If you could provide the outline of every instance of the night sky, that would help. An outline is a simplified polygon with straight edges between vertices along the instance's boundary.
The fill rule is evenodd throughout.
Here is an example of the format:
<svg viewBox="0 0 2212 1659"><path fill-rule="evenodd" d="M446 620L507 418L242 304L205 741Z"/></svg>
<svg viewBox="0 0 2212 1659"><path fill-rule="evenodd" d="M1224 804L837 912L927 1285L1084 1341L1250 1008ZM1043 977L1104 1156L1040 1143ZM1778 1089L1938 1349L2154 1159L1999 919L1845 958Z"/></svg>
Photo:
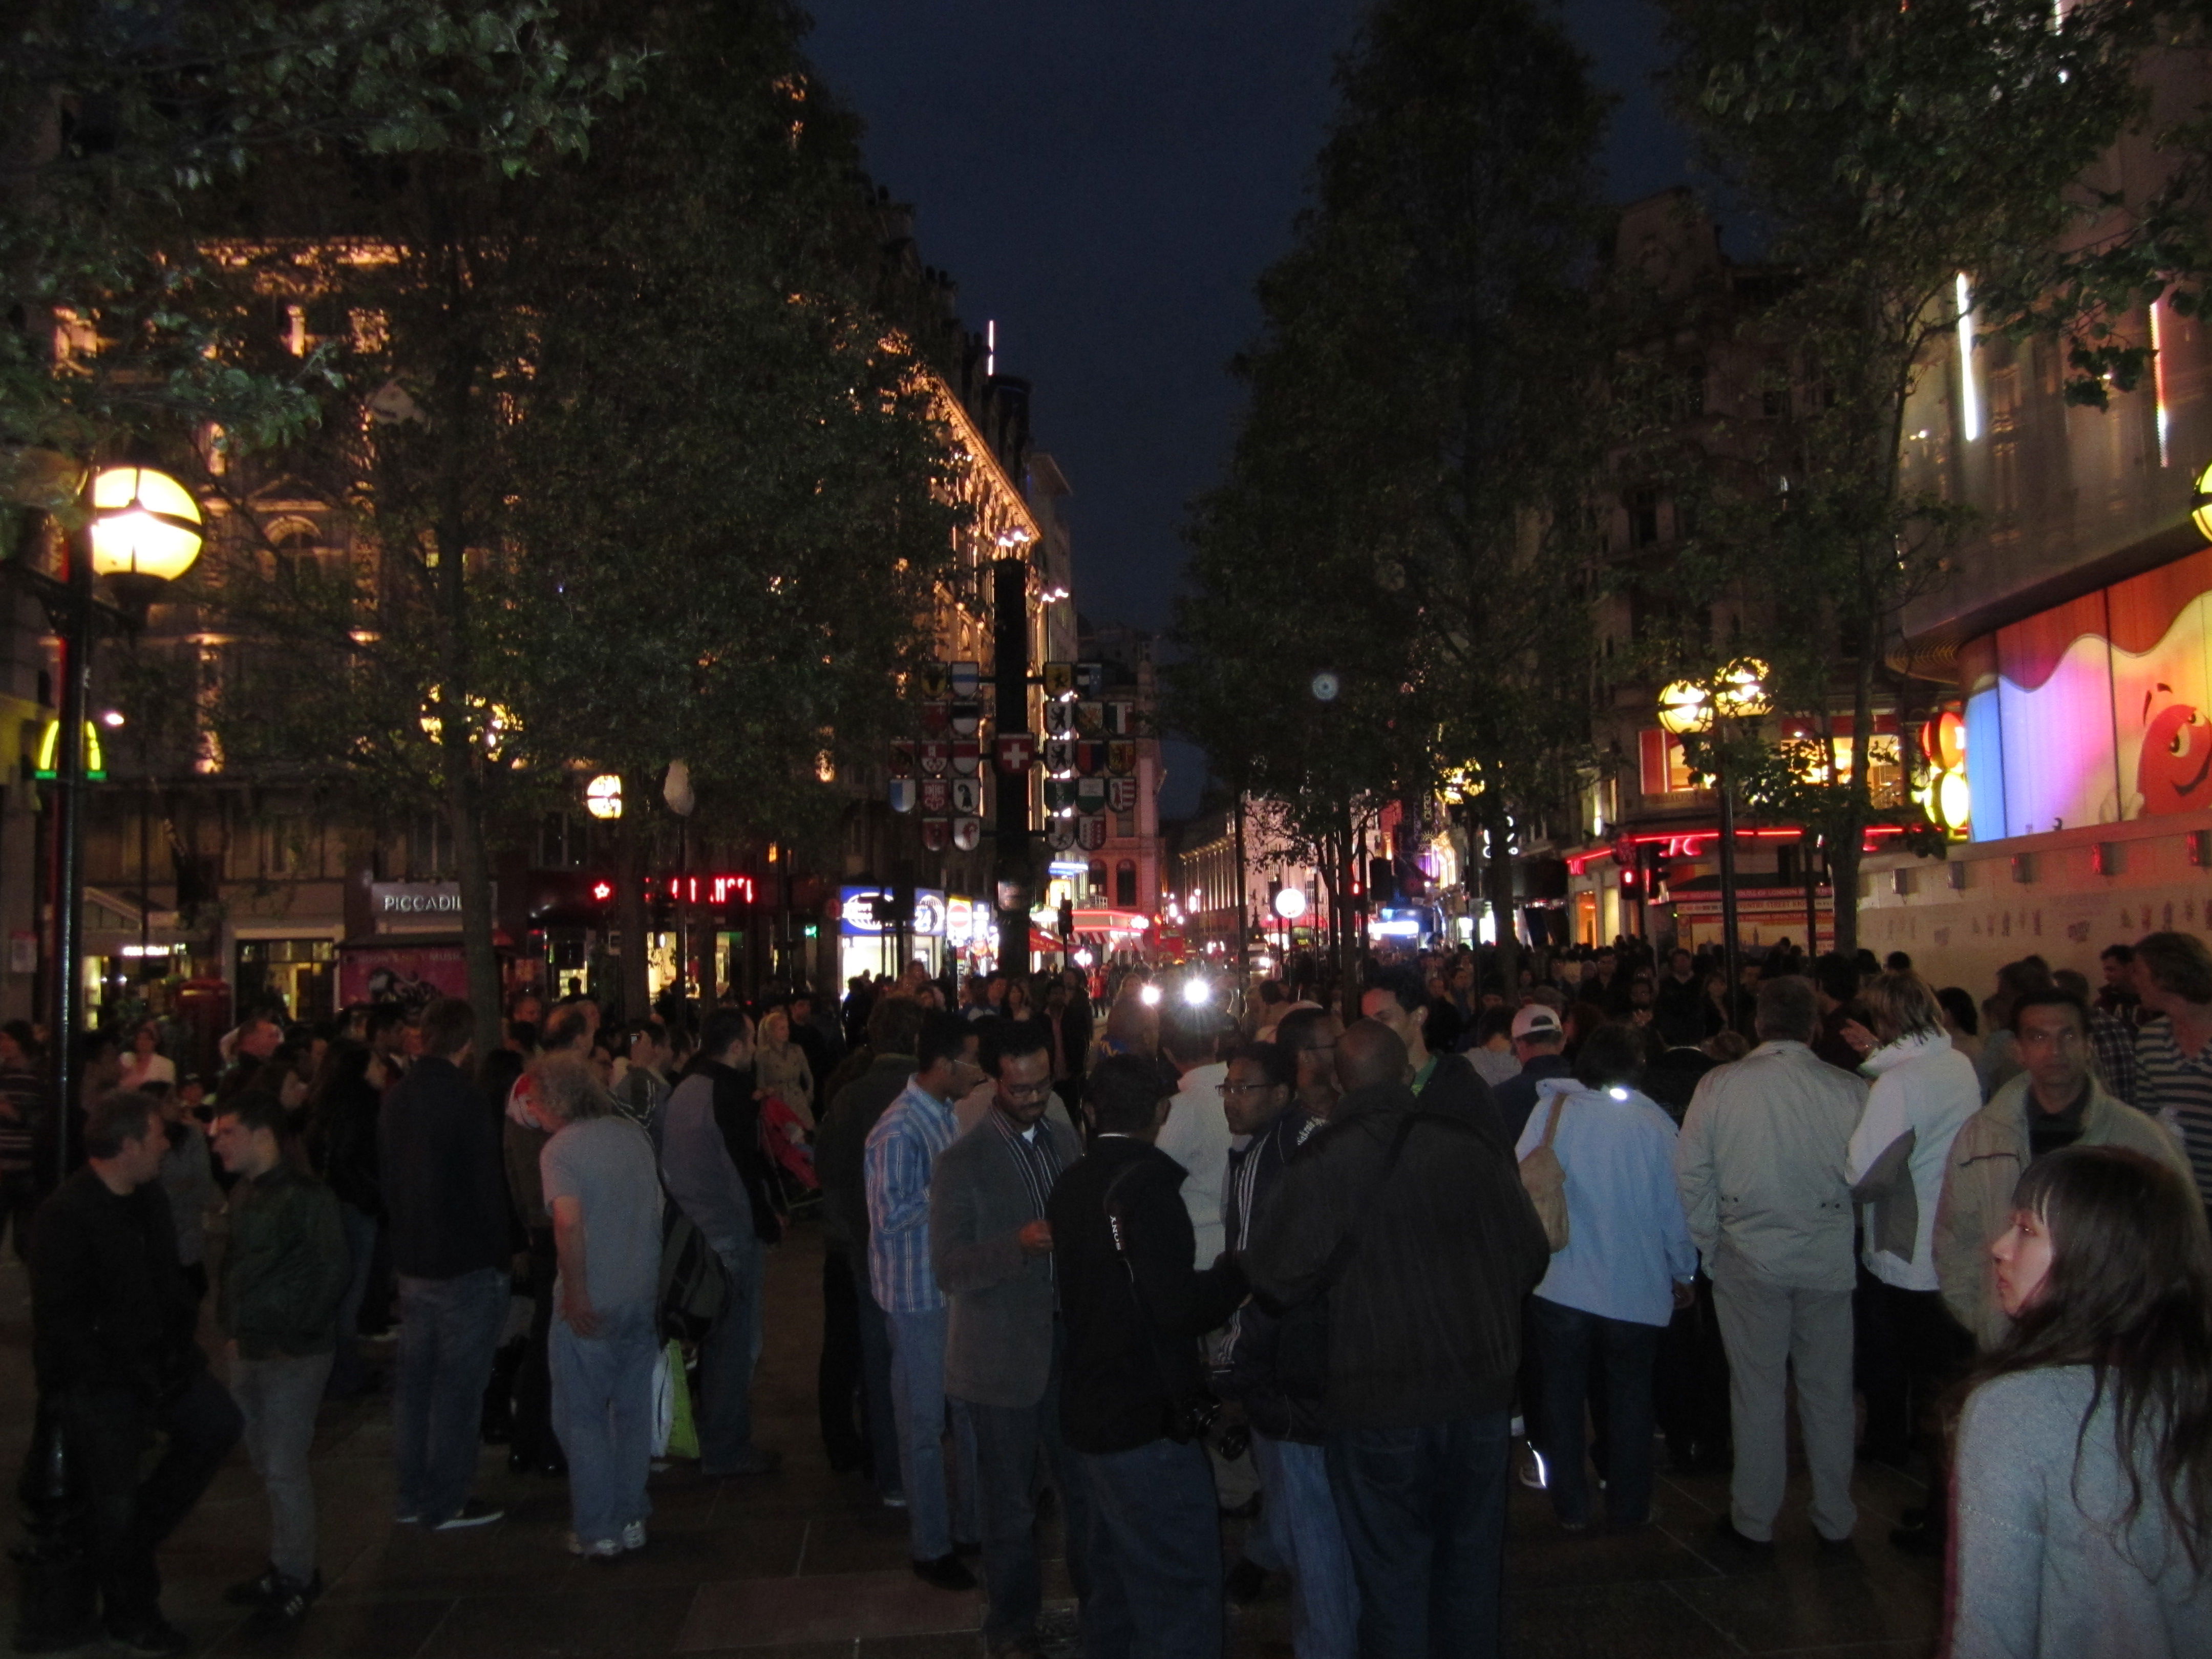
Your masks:
<svg viewBox="0 0 2212 1659"><path fill-rule="evenodd" d="M1254 281L1285 249L1334 103L1333 68L1365 9L1363 0L939 0L921 6L873 0L815 0L809 54L831 90L866 120L866 163L875 179L915 207L921 258L953 275L969 327L996 322L1000 370L1034 382L1033 431L1072 481L1077 602L1090 619L1164 628L1180 565L1187 503L1215 483L1235 430L1240 393L1224 365L1257 330ZM1565 0L1562 14L1606 86L1621 96L1607 158L1612 193L1626 201L1686 179L1686 142L1662 119L1648 78L1660 59L1658 11L1645 0ZM1197 769L1171 760L1171 808L1191 805Z"/></svg>

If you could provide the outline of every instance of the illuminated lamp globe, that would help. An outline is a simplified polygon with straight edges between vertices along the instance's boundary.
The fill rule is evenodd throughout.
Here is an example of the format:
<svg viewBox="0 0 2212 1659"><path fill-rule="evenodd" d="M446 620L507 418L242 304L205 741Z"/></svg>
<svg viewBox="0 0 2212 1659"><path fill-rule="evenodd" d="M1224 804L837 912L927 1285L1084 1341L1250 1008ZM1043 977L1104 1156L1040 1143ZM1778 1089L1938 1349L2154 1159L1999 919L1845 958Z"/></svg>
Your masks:
<svg viewBox="0 0 2212 1659"><path fill-rule="evenodd" d="M182 575L195 562L204 544L204 514L192 495L175 479L156 469L119 466L101 471L93 478L88 537L94 574L112 577L147 577L170 581Z"/></svg>
<svg viewBox="0 0 2212 1659"><path fill-rule="evenodd" d="M1963 770L1952 770L1943 773L1937 785L1936 800L1941 821L1946 829L1956 832L1965 830L1971 822L1971 795L1966 776Z"/></svg>
<svg viewBox="0 0 2212 1659"><path fill-rule="evenodd" d="M1713 714L1712 701L1704 687L1689 681L1676 681L1665 687L1659 695L1657 717L1663 728L1675 736L1702 732L1711 728Z"/></svg>
<svg viewBox="0 0 2212 1659"><path fill-rule="evenodd" d="M1719 714L1728 718L1747 718L1765 715L1771 707L1764 683L1769 671L1767 664L1754 659L1746 659L1731 665L1725 672L1715 700Z"/></svg>
<svg viewBox="0 0 2212 1659"><path fill-rule="evenodd" d="M2212 541L2212 465L2208 465L2196 480L2192 518L2195 525L2208 541Z"/></svg>
<svg viewBox="0 0 2212 1659"><path fill-rule="evenodd" d="M622 780L618 775L608 774L594 777L586 785L586 808L592 817L605 821L617 820L622 817L623 809Z"/></svg>
<svg viewBox="0 0 2212 1659"><path fill-rule="evenodd" d="M1307 908L1307 896L1302 889L1295 887L1285 887L1274 896L1273 905L1275 914L1283 920L1294 921L1304 915Z"/></svg>

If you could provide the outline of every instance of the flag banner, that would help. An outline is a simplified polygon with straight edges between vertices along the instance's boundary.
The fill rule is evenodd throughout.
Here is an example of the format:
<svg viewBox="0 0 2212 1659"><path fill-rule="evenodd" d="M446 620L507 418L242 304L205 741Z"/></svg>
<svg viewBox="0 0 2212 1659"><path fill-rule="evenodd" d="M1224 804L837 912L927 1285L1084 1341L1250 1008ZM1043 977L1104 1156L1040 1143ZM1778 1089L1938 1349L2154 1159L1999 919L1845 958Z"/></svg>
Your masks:
<svg viewBox="0 0 2212 1659"><path fill-rule="evenodd" d="M1133 777L1120 776L1109 779L1108 803L1110 809L1118 812L1134 811L1138 803L1138 784Z"/></svg>
<svg viewBox="0 0 2212 1659"><path fill-rule="evenodd" d="M1027 771L1034 763L1036 739L1032 732L1001 733L996 739L996 762L998 769L1002 773L1014 775Z"/></svg>
<svg viewBox="0 0 2212 1659"><path fill-rule="evenodd" d="M981 676L979 664L972 660L958 660L951 663L949 667L951 696L958 700L974 699L978 696Z"/></svg>
<svg viewBox="0 0 2212 1659"><path fill-rule="evenodd" d="M920 803L925 814L938 816L948 813L951 809L951 787L949 781L942 778L931 778L921 781L920 787Z"/></svg>
<svg viewBox="0 0 2212 1659"><path fill-rule="evenodd" d="M924 776L940 776L949 771L952 744L945 740L927 740L917 745L920 769Z"/></svg>
<svg viewBox="0 0 2212 1659"><path fill-rule="evenodd" d="M969 816L980 814L983 809L983 785L981 778L959 778L951 781L951 787L952 811L956 815Z"/></svg>
<svg viewBox="0 0 2212 1659"><path fill-rule="evenodd" d="M915 684L921 701L927 702L942 702L951 695L951 681L948 665L945 662L932 660L920 665L915 676Z"/></svg>
<svg viewBox="0 0 2212 1659"><path fill-rule="evenodd" d="M1078 845L1085 851L1094 851L1102 848L1107 842L1107 822L1103 813L1084 815L1078 819Z"/></svg>
<svg viewBox="0 0 2212 1659"><path fill-rule="evenodd" d="M1075 664L1062 660L1047 660L1042 666L1042 684L1046 696L1049 698L1066 697L1074 690Z"/></svg>
<svg viewBox="0 0 2212 1659"><path fill-rule="evenodd" d="M972 776L978 771L981 762L981 744L974 738L956 738L951 746L951 767L954 774L962 776Z"/></svg>
<svg viewBox="0 0 2212 1659"><path fill-rule="evenodd" d="M1045 710L1048 737L1072 737L1075 729L1075 704L1065 702L1054 702L1048 704Z"/></svg>
<svg viewBox="0 0 2212 1659"><path fill-rule="evenodd" d="M1113 775L1124 777L1133 775L1136 767L1136 745L1133 740L1116 739L1107 743L1108 757L1107 770Z"/></svg>
<svg viewBox="0 0 2212 1659"><path fill-rule="evenodd" d="M1095 699L1103 696L1105 684L1104 665L1100 661L1078 662L1075 666L1075 689L1080 697Z"/></svg>
<svg viewBox="0 0 2212 1659"><path fill-rule="evenodd" d="M888 793L890 809L895 812L903 814L912 811L916 804L917 795L917 784L912 778L899 777L890 780Z"/></svg>
<svg viewBox="0 0 2212 1659"><path fill-rule="evenodd" d="M980 818L974 817L961 817L953 821L952 837L954 846L961 851L971 851L979 845L981 834L981 825Z"/></svg>
<svg viewBox="0 0 2212 1659"><path fill-rule="evenodd" d="M957 701L950 705L950 726L956 735L972 738L978 732L982 716L982 706L979 701Z"/></svg>
<svg viewBox="0 0 2212 1659"><path fill-rule="evenodd" d="M916 775L916 745L911 742L895 742L891 746L890 767L890 775L895 779L910 779Z"/></svg>
<svg viewBox="0 0 2212 1659"><path fill-rule="evenodd" d="M935 853L945 851L950 843L951 821L944 817L926 817L921 820L921 838L926 851Z"/></svg>

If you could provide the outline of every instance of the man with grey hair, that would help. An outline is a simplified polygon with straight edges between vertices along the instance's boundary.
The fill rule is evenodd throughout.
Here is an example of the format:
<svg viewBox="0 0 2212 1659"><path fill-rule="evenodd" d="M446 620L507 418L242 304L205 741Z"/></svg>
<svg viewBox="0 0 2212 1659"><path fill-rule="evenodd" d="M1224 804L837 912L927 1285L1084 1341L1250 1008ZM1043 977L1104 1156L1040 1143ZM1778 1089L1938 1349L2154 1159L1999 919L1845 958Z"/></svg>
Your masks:
<svg viewBox="0 0 2212 1659"><path fill-rule="evenodd" d="M559 1126L540 1153L540 1172L559 1265L550 1346L553 1424L568 1461L574 1553L607 1559L644 1546L653 1421L653 1370L658 1345L656 1297L661 1240L660 1188L652 1146L642 1127L617 1111L584 1055L565 1052L545 1056L535 1073L537 1102L545 1120Z"/></svg>
<svg viewBox="0 0 2212 1659"><path fill-rule="evenodd" d="M1816 1058L1809 1045L1820 1028L1820 1008L1811 981L1788 975L1759 984L1754 1018L1759 1045L1741 1060L1716 1068L1698 1082L1675 1147L1675 1174L1691 1231L1710 1275L1729 1368L1735 1455L1729 1514L1716 1523L1716 1534L1740 1553L1770 1553L1787 1471L1784 1389L1794 1368L1801 1429L1813 1486L1812 1520L1826 1546L1846 1547L1857 1516L1849 1492L1853 1463L1853 1202L1847 1176L1849 1146L1869 1092L1860 1079Z"/></svg>

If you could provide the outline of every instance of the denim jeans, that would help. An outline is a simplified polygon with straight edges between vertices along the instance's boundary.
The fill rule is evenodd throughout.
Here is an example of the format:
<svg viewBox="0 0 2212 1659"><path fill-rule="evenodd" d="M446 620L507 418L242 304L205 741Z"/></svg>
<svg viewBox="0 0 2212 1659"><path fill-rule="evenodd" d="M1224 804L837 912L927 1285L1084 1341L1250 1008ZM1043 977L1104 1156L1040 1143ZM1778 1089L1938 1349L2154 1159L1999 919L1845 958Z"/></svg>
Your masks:
<svg viewBox="0 0 2212 1659"><path fill-rule="evenodd" d="M1093 1504L1086 1560L1092 1589L1084 1622L1084 1659L1218 1659L1224 1651L1225 1625L1218 1499L1210 1464L1201 1445L1162 1438L1124 1453L1078 1455Z"/></svg>
<svg viewBox="0 0 2212 1659"><path fill-rule="evenodd" d="M549 1340L552 1424L568 1462L574 1530L585 1544L619 1540L626 1526L643 1522L651 1510L646 1488L652 1459L654 1412L653 1378L659 1345L655 1304L650 1298L599 1310L600 1330L594 1338L580 1337L563 1318L554 1320Z"/></svg>
<svg viewBox="0 0 2212 1659"><path fill-rule="evenodd" d="M337 1310L335 1351L327 1386L333 1395L344 1396L359 1392L368 1382L368 1370L361 1353L358 1320L370 1279L380 1225L378 1218L341 1201L338 1209L349 1255L351 1274Z"/></svg>
<svg viewBox="0 0 2212 1659"><path fill-rule="evenodd" d="M1640 1526L1649 1519L1653 1484L1654 1362L1665 1328L1612 1319L1534 1296L1529 1305L1540 1346L1545 1391L1540 1448L1548 1470L1548 1489L1556 1517L1569 1526L1584 1526L1593 1518L1586 1461L1585 1421L1593 1365L1601 1369L1607 1522L1613 1526Z"/></svg>
<svg viewBox="0 0 2212 1659"><path fill-rule="evenodd" d="M731 1473L753 1451L750 1389L763 1342L762 1307L763 1249L759 1240L747 1236L733 1255L721 1257L727 1279L727 1297L724 1310L701 1344L701 1396L697 1422L702 1473L712 1475Z"/></svg>
<svg viewBox="0 0 2212 1659"><path fill-rule="evenodd" d="M1291 1580L1292 1646L1298 1659L1354 1659L1358 1652L1358 1590L1328 1478L1324 1449L1318 1444L1276 1440L1255 1433L1250 1443L1261 1472L1272 1542Z"/></svg>
<svg viewBox="0 0 2212 1659"><path fill-rule="evenodd" d="M1339 1431L1326 1448L1328 1472L1358 1587L1361 1659L1492 1659L1502 1649L1501 1583L1506 1521L1510 1415L1501 1411L1406 1429Z"/></svg>
<svg viewBox="0 0 2212 1659"><path fill-rule="evenodd" d="M951 1498L946 1481L943 1443L946 1428L947 1402L944 1389L944 1360L948 1310L941 1306L930 1310L886 1313L891 1350L890 1373L901 1481L908 1503L911 1554L916 1561L933 1560L951 1553L954 1547Z"/></svg>
<svg viewBox="0 0 2212 1659"><path fill-rule="evenodd" d="M1087 1613L1093 1600L1085 1555L1092 1523L1089 1492L1064 1443L1060 1424L1060 1375L1057 1338L1054 1361L1044 1394L1037 1403L1024 1408L956 1401L956 1410L965 1414L975 1437L978 1510L988 1602L982 1633L991 1647L1034 1635L1042 1602L1042 1571L1036 1537L1036 1494L1047 1475L1061 1497L1067 1571L1080 1607Z"/></svg>
<svg viewBox="0 0 2212 1659"><path fill-rule="evenodd" d="M146 1403L127 1389L105 1387L69 1391L59 1403L63 1432L85 1486L90 1562L101 1592L104 1620L109 1631L136 1634L160 1618L156 1548L193 1508L240 1436L242 1425L238 1407L220 1384L203 1371L176 1398L161 1405ZM161 1457L142 1475L143 1458L155 1430L166 1437Z"/></svg>
<svg viewBox="0 0 2212 1659"><path fill-rule="evenodd" d="M903 1489L891 1379L891 1347L887 1316L873 1298L866 1262L864 1259L851 1269L856 1298L860 1354L862 1403L873 1484L882 1496L902 1496Z"/></svg>
<svg viewBox="0 0 2212 1659"><path fill-rule="evenodd" d="M264 1483L270 1514L270 1564L285 1577L304 1583L314 1574L317 1560L317 1523L309 1458L319 1407L332 1364L331 1353L298 1357L282 1356L261 1359L235 1358L231 1366L231 1392L242 1416L244 1439L253 1469Z"/></svg>
<svg viewBox="0 0 2212 1659"><path fill-rule="evenodd" d="M434 1525L457 1512L471 1495L481 1436L483 1398L489 1381L495 1345L508 1310L508 1275L497 1268L483 1268L441 1280L404 1276L398 1279L401 1324L393 1404L393 1434L399 1515Z"/></svg>

